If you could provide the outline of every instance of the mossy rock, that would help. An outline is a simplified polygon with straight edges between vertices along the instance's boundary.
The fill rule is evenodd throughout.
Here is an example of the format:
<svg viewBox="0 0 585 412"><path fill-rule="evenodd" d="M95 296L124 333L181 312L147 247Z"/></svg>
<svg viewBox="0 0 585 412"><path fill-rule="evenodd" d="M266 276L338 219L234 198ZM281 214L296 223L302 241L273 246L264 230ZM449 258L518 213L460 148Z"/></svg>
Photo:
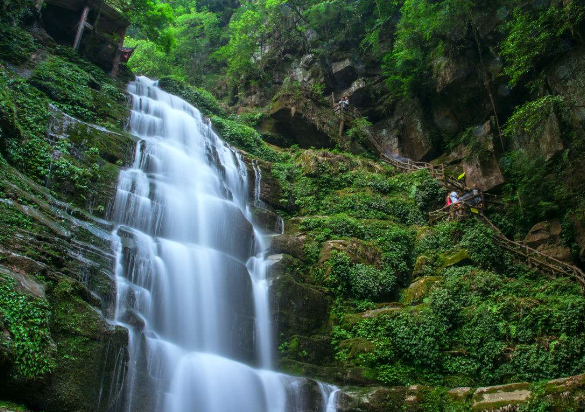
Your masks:
<svg viewBox="0 0 585 412"><path fill-rule="evenodd" d="M349 240L330 240L325 242L320 253L319 263L322 264L331 259L333 252L344 252L351 260L351 262L355 264L360 263L374 266L380 268L381 251L378 247L372 244L372 242L365 242L358 239L351 239Z"/></svg>
<svg viewBox="0 0 585 412"><path fill-rule="evenodd" d="M271 299L272 317L279 335L286 339L295 335L309 336L327 331L328 327L331 300L324 291L311 285L297 281L293 275L291 266L295 261L291 258L285 258L284 262L279 262L272 265L269 275L271 280Z"/></svg>
<svg viewBox="0 0 585 412"><path fill-rule="evenodd" d="M358 355L372 352L375 348L375 345L371 342L364 338L353 338L344 340L339 343L339 348L347 353L349 361L357 357Z"/></svg>
<svg viewBox="0 0 585 412"><path fill-rule="evenodd" d="M307 336L295 335L288 341L282 342L279 348L281 348L281 355L287 358L316 365L326 365L334 361L334 351L332 346L330 337L326 335L316 335L308 337Z"/></svg>
<svg viewBox="0 0 585 412"><path fill-rule="evenodd" d="M439 254L439 261L440 263L439 268L442 269L453 266L471 264L471 257L466 249L460 249L455 252L448 254Z"/></svg>
<svg viewBox="0 0 585 412"><path fill-rule="evenodd" d="M444 278L441 276L431 276L427 277L424 277L412 283L408 288L403 291L401 302L406 305L415 305L423 302L423 301L429 294L434 286Z"/></svg>
<svg viewBox="0 0 585 412"><path fill-rule="evenodd" d="M343 392L339 395L337 412L405 412L405 402L407 395L407 388L403 387L392 387L388 388L382 387L373 387L375 388L351 389Z"/></svg>
<svg viewBox="0 0 585 412"><path fill-rule="evenodd" d="M490 411L505 407L512 405L518 405L526 403L532 394L530 384L526 383L513 383L515 384L501 385L489 387L478 388L475 392L472 399L473 400L472 409L475 411Z"/></svg>
<svg viewBox="0 0 585 412"><path fill-rule="evenodd" d="M429 271L433 271L436 265L435 266L435 260L432 256L424 255L418 256L414 265L413 272L413 277L417 277L423 275Z"/></svg>
<svg viewBox="0 0 585 412"><path fill-rule="evenodd" d="M367 368L359 367L344 367L322 366L297 361L290 359L284 358L280 360L280 370L291 375L308 377L322 381L334 383L340 385L355 385L366 386L378 383L371 375Z"/></svg>

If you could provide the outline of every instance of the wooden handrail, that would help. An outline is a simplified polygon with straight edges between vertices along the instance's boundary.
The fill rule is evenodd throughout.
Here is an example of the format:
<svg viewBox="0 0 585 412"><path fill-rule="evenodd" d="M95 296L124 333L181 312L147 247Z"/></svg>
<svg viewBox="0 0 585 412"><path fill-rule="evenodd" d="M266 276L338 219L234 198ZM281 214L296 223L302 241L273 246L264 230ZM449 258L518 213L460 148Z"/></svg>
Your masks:
<svg viewBox="0 0 585 412"><path fill-rule="evenodd" d="M466 215L472 214L485 224L492 228L494 232L493 239L499 246L520 257L527 261L529 266L537 266L539 270L572 277L585 289L585 273L579 268L566 262L564 262L519 242L508 239L499 228L482 213L470 213L472 207L462 202L458 206L464 210ZM451 206L445 206L445 207L429 213L429 220L430 224L443 219L451 215ZM459 211L453 211L454 214Z"/></svg>

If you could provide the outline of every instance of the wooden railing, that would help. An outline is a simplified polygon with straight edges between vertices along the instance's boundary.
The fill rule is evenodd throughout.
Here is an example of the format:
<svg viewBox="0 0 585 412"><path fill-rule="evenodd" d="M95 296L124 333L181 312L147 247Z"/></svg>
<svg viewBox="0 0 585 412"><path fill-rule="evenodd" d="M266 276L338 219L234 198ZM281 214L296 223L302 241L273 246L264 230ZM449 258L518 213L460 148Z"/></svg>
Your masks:
<svg viewBox="0 0 585 412"><path fill-rule="evenodd" d="M381 154L381 160L386 163L390 164L395 167L399 171L405 173L413 172L421 170L426 170L435 178L444 182L445 178L445 169L443 164L438 165L434 165L429 163L423 162L416 162L409 159L403 160L395 159Z"/></svg>
<svg viewBox="0 0 585 412"><path fill-rule="evenodd" d="M562 261L519 242L514 241L507 238L496 225L495 225L478 209L461 202L456 204L458 206L447 206L435 211L429 213L429 220L430 224L443 220L451 218L458 219L463 219L472 216L474 216L492 229L494 234L493 239L497 245L513 254L517 257L525 261L529 267L534 267L543 272L558 275L572 277L585 289L585 273L579 268L566 262Z"/></svg>

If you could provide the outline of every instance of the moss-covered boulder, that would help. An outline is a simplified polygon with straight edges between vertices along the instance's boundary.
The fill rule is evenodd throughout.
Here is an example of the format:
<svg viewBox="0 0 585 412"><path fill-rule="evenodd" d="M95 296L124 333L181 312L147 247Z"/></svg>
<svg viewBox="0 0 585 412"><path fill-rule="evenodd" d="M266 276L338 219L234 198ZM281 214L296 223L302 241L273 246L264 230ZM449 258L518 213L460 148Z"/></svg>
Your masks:
<svg viewBox="0 0 585 412"><path fill-rule="evenodd" d="M529 383L514 383L516 384L502 385L490 387L478 388L473 395L473 402L472 409L475 411L490 411L505 407L512 405L524 404L532 394L532 393Z"/></svg>
<svg viewBox="0 0 585 412"><path fill-rule="evenodd" d="M406 305L413 305L421 303L424 299L431 291L434 286L443 279L441 276L431 276L427 277L424 277L412 283L408 288L403 291L402 302Z"/></svg>
<svg viewBox="0 0 585 412"><path fill-rule="evenodd" d="M332 240L325 242L321 250L319 258L319 263L322 264L331 259L333 252L343 252L350 258L352 263L360 263L380 267L381 252L379 248L374 244L361 241L358 239L351 239L349 240Z"/></svg>

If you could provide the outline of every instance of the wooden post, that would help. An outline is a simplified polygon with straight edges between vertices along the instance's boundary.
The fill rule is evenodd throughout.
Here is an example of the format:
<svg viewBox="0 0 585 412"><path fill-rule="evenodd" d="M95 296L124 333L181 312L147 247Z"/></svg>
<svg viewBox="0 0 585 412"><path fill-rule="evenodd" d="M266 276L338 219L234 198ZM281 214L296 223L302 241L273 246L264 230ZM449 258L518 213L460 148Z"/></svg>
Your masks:
<svg viewBox="0 0 585 412"><path fill-rule="evenodd" d="M121 54L122 52L121 50L123 46L126 32L127 28L123 27L120 32L120 40L118 44L118 47L115 54L113 65L111 72L111 77L116 77L118 72L118 68L120 63Z"/></svg>
<svg viewBox="0 0 585 412"><path fill-rule="evenodd" d="M78 50L82 37L89 11L90 11L90 7L86 5L83 10L80 20L77 27L77 31L73 45L73 50Z"/></svg>

